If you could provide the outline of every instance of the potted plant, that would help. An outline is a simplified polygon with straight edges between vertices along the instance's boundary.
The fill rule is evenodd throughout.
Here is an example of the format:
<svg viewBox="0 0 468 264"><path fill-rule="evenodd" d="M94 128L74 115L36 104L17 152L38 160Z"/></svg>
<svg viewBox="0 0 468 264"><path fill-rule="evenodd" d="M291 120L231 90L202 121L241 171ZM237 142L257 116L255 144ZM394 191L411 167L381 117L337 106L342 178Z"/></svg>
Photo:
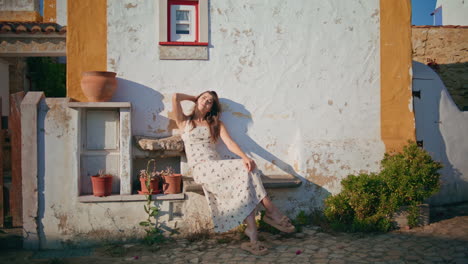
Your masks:
<svg viewBox="0 0 468 264"><path fill-rule="evenodd" d="M110 174L106 174L105 175L104 170L99 170L99 173L95 175L91 176L91 180L93 189L93 195L96 196L100 197L107 196L111 195L112 189L112 180L113 176Z"/></svg>
<svg viewBox="0 0 468 264"><path fill-rule="evenodd" d="M157 194L161 193L161 191L159 187L161 180L161 172L157 172L156 169L156 163L154 159L152 159L148 161L146 170L141 170L140 173L139 177L141 186L141 191L139 191L139 194ZM151 163L153 163L153 169L151 172L149 169Z"/></svg>
<svg viewBox="0 0 468 264"><path fill-rule="evenodd" d="M175 174L173 168L171 167L167 167L166 169L161 172L163 180L163 190L164 194L174 194L181 193L182 185L182 175L180 174Z"/></svg>

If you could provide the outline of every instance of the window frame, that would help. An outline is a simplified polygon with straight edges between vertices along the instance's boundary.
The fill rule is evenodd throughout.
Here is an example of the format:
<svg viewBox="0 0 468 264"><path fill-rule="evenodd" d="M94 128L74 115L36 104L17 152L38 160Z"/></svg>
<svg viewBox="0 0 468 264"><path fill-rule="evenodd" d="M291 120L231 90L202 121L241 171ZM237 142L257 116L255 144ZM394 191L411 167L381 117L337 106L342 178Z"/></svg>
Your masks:
<svg viewBox="0 0 468 264"><path fill-rule="evenodd" d="M180 42L195 43L199 42L199 18L198 5L198 1L169 1L168 4L168 16L167 14L168 22L167 24L168 28L168 42ZM195 23L194 28L194 41L182 41L172 40L173 35L171 29L172 31L173 27L171 27L173 23L172 18L172 7L174 6L193 6L194 8L195 13L193 22ZM178 26L177 25L177 19L174 19L174 27Z"/></svg>
<svg viewBox="0 0 468 264"><path fill-rule="evenodd" d="M165 23L160 26L160 31L163 27L165 30L165 36L160 36L160 38L159 45L164 46L208 46L208 42L200 42L200 34L202 30L200 27L206 23L202 23L200 15L202 14L200 8L204 8L204 5L200 6L200 2L208 0L159 0L166 3L160 5L160 9L167 9L165 10L160 10L160 13L165 12L166 19L160 20L160 23ZM175 41L171 40L171 5L190 5L195 6L195 41ZM207 31L207 29L204 30Z"/></svg>

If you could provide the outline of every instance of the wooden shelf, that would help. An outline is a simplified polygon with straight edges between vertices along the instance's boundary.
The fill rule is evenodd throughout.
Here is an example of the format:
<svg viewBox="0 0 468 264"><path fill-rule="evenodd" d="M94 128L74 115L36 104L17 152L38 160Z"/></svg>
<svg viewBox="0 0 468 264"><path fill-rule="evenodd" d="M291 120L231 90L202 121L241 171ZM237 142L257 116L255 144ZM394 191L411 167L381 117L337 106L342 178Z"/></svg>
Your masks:
<svg viewBox="0 0 468 264"><path fill-rule="evenodd" d="M129 108L131 107L131 103L129 102L69 102L67 107L74 108Z"/></svg>
<svg viewBox="0 0 468 264"><path fill-rule="evenodd" d="M146 201L145 195L133 194L135 195L112 195L104 197L98 197L91 195L79 196L78 201L82 203L88 203L111 202L127 202ZM179 194L162 194L152 195L152 200L155 201L182 200L186 199L184 192Z"/></svg>

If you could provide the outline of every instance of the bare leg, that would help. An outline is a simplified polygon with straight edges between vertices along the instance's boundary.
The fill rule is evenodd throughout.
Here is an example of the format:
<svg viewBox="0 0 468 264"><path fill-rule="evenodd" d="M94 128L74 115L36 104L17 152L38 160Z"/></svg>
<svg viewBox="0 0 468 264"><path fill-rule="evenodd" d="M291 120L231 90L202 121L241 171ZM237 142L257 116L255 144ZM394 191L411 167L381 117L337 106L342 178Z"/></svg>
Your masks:
<svg viewBox="0 0 468 264"><path fill-rule="evenodd" d="M266 197L261 201L264 206L266 210L265 216L263 220L267 223L271 225L281 231L285 232L290 233L294 232L295 228L292 224L290 220L276 207L268 197Z"/></svg>
<svg viewBox="0 0 468 264"><path fill-rule="evenodd" d="M255 216L255 209L250 215L246 217L245 222L247 225L245 232L245 234L249 237L251 242L254 242L258 241L258 233L256 225Z"/></svg>
<svg viewBox="0 0 468 264"><path fill-rule="evenodd" d="M278 221L284 216L279 209L275 206L271 200L271 199L266 196L261 202L263 206L264 206L266 210L266 214L270 217L276 221Z"/></svg>

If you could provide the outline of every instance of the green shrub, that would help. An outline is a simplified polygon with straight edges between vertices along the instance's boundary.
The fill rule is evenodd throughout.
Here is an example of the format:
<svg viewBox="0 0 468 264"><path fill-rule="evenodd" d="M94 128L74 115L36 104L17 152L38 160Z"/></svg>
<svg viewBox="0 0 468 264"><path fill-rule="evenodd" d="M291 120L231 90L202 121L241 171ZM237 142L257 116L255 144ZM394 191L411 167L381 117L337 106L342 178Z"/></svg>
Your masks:
<svg viewBox="0 0 468 264"><path fill-rule="evenodd" d="M402 206L410 206L410 212L408 220L410 226L416 226L419 211L415 209L417 204L421 203L439 190L440 186L438 170L442 168L441 164L432 160L428 153L411 141L401 153L390 155L386 153L381 163L381 172L377 174L368 174L350 175L341 182L343 188L341 193L328 197L325 201L325 216L335 230L356 232L357 231L388 231L393 227L391 220L394 213Z"/></svg>
<svg viewBox="0 0 468 264"><path fill-rule="evenodd" d="M409 205L422 202L429 197L438 192L440 188L439 175L438 170L442 168L441 163L433 161L429 154L413 143L404 147L403 152L393 155L386 154L382 162L382 170L380 174L386 182L391 193L391 199L400 205Z"/></svg>

